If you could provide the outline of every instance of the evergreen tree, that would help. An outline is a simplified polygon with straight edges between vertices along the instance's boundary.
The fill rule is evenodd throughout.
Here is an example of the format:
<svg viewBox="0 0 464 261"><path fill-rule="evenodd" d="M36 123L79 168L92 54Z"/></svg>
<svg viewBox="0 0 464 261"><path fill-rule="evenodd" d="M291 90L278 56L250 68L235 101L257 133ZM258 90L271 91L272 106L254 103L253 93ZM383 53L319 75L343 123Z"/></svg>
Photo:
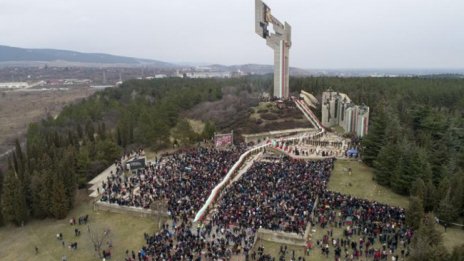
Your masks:
<svg viewBox="0 0 464 261"><path fill-rule="evenodd" d="M79 123L77 126L77 130L78 138L81 139L82 139L84 135L82 127Z"/></svg>
<svg viewBox="0 0 464 261"><path fill-rule="evenodd" d="M172 132L172 135L174 139L179 140L182 145L187 145L193 143L196 139L196 134L193 130L190 124L187 120L183 119L178 122L178 123Z"/></svg>
<svg viewBox="0 0 464 261"><path fill-rule="evenodd" d="M435 186L433 183L433 181L431 179L427 181L426 186L424 201L424 208L426 212L429 212L434 210L434 208L437 204L437 194Z"/></svg>
<svg viewBox="0 0 464 261"><path fill-rule="evenodd" d="M422 202L425 203L424 201L426 197L426 186L424 182L421 178L417 178L415 182L413 182L410 192L411 196L416 197Z"/></svg>
<svg viewBox="0 0 464 261"><path fill-rule="evenodd" d="M50 191L47 185L51 183L47 180L47 176L37 172L33 173L31 183L32 205L32 215L36 218L44 218L49 216L50 202Z"/></svg>
<svg viewBox="0 0 464 261"><path fill-rule="evenodd" d="M105 121L104 123L103 121L100 125L100 129L99 134L100 138L104 140L107 138L106 129Z"/></svg>
<svg viewBox="0 0 464 261"><path fill-rule="evenodd" d="M117 143L119 146L123 146L122 136L121 135L121 131L119 127L117 129L117 135L116 140L117 138Z"/></svg>
<svg viewBox="0 0 464 261"><path fill-rule="evenodd" d="M95 141L94 137L95 131L93 124L90 120L88 120L85 126L85 129L87 137L89 141L93 142Z"/></svg>
<svg viewBox="0 0 464 261"><path fill-rule="evenodd" d="M11 222L17 225L17 226L22 225L28 220L28 209L23 191L21 182L19 178L15 172L9 169L6 174L3 186L2 195L2 200L1 204L3 217L7 222Z"/></svg>
<svg viewBox="0 0 464 261"><path fill-rule="evenodd" d="M454 207L451 201L451 197L450 193L447 193L447 194L440 202L438 206L437 213L437 217L438 215L439 219L445 222L451 222L457 219L459 211L459 210Z"/></svg>
<svg viewBox="0 0 464 261"><path fill-rule="evenodd" d="M15 139L15 154L17 157L17 168L16 170L19 174L21 178L24 174L26 166L26 161L25 156L22 151L22 149L20 143L18 139Z"/></svg>
<svg viewBox="0 0 464 261"><path fill-rule="evenodd" d="M408 260L413 261L421 261L426 260L437 261L448 260L448 253L446 249L443 244L442 234L436 229L433 223L433 216L430 215L425 219L429 221L425 223L420 226L420 227L415 233L411 243L411 250L410 255Z"/></svg>
<svg viewBox="0 0 464 261"><path fill-rule="evenodd" d="M459 172L455 174L454 174L452 178L450 179L452 180L451 185L451 203L458 212L458 215L463 215L464 213L464 172Z"/></svg>
<svg viewBox="0 0 464 261"><path fill-rule="evenodd" d="M437 189L437 193L436 195L438 199L437 204L448 195L451 187L451 183L448 177L444 177L439 184Z"/></svg>
<svg viewBox="0 0 464 261"><path fill-rule="evenodd" d="M76 168L76 160L75 151L74 147L70 146L63 151L62 158L60 162L58 171L62 173L61 175L64 177L63 182L64 184L67 204L67 208L70 209L73 207L76 189L77 180L75 172Z"/></svg>
<svg viewBox="0 0 464 261"><path fill-rule="evenodd" d="M206 121L202 134L202 137L205 139L211 139L216 131L216 128L213 122L209 121Z"/></svg>
<svg viewBox="0 0 464 261"><path fill-rule="evenodd" d="M62 175L59 173L49 174L52 175L52 182L50 198L51 199L50 208L50 212L52 216L58 219L62 219L62 218L66 217L69 202L66 193L65 186Z"/></svg>
<svg viewBox="0 0 464 261"><path fill-rule="evenodd" d="M424 218L424 211L422 201L420 198L416 197L410 197L409 203L409 207L406 214L406 220L407 224L415 229L419 228L423 218Z"/></svg>
<svg viewBox="0 0 464 261"><path fill-rule="evenodd" d="M363 148L362 153L362 159L367 165L372 166L378 155L382 147L385 143L385 132L387 124L387 117L384 111L380 110L377 114L376 120L371 120L372 123L369 129L368 135L363 139L362 144Z"/></svg>
<svg viewBox="0 0 464 261"><path fill-rule="evenodd" d="M407 180L404 179L404 170L407 163L407 159L405 159L406 155L402 155L401 158L399 158L394 170L391 180L391 186L394 191L401 194L406 195L408 192L408 184Z"/></svg>
<svg viewBox="0 0 464 261"><path fill-rule="evenodd" d="M401 156L401 152L397 144L388 144L383 146L380 151L376 159L373 164L374 166L374 171L376 180L379 184L389 186L391 181L393 172L395 171L395 167L399 160Z"/></svg>

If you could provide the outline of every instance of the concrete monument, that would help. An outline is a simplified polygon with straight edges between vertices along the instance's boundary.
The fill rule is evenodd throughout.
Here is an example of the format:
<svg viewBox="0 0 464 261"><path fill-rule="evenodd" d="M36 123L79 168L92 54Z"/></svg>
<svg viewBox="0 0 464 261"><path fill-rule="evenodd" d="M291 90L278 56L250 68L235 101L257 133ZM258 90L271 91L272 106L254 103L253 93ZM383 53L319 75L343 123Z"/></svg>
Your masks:
<svg viewBox="0 0 464 261"><path fill-rule="evenodd" d="M255 0L255 30L257 34L266 40L267 45L274 50L274 96L278 98L285 99L289 97L289 50L291 46L291 26L286 22L283 24L271 14L271 9L264 3L260 0ZM270 33L268 29L269 24L272 24L274 33Z"/></svg>

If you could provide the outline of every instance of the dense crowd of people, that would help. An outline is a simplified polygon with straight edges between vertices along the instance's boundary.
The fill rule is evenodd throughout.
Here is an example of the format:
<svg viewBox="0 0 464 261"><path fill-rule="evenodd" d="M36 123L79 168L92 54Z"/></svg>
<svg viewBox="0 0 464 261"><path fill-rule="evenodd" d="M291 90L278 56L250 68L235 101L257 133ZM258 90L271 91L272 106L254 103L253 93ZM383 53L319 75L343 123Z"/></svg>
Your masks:
<svg viewBox="0 0 464 261"><path fill-rule="evenodd" d="M184 150L165 156L129 177L122 176L123 168L120 163L116 172L104 182L101 201L127 206L149 208L154 201L165 202L172 220L170 224L164 224L162 230L151 235L145 234L146 245L136 253L127 253L126 260L199 260L204 258L208 260L227 259L235 255L244 255L246 260L272 260L264 251L254 251L253 246L256 232L259 228L296 233L302 236L309 222L327 232L321 238L308 243L308 252L317 246L325 256L333 255L336 260L351 260L364 257L379 261L389 256L408 256L408 246L414 232L405 225L405 214L403 209L334 192L327 190L327 184L335 162L334 158L308 161L291 159L287 157L270 158L262 157L262 161L257 161L235 182L223 192L215 210L205 224L194 227L190 221L207 198L212 189L218 184L245 150L245 146L238 146L228 150L200 147ZM343 229L343 235L333 236L333 228ZM318 201L315 208L316 197Z"/></svg>
<svg viewBox="0 0 464 261"><path fill-rule="evenodd" d="M390 206L373 201L361 199L326 190L319 197L319 206L316 211L314 223L319 225L323 229L327 229L327 234L321 239L316 242L318 247L320 247L323 254L328 256L332 249L336 260L343 258L347 260L359 259L361 257L372 258L372 260L385 260L389 256L393 257L392 260L399 260L400 257L405 258L409 253L408 246L411 241L413 234L412 229L405 225L405 209ZM339 228L343 229L343 235L339 238L333 236L333 228Z"/></svg>
<svg viewBox="0 0 464 261"><path fill-rule="evenodd" d="M180 218L185 221L192 217L205 201L211 191L220 181L226 174L231 167L238 159L245 149L245 145L241 145L225 150L220 150L212 148L199 147L185 150L169 155L162 157L154 164L147 165L144 169L138 170L136 174L126 178L122 173L122 168L118 168L117 172L109 176L103 184L103 189L101 201L127 206L150 208L151 204L156 201L162 201L166 202L168 212L175 221Z"/></svg>
<svg viewBox="0 0 464 261"><path fill-rule="evenodd" d="M191 223L182 223L172 227L168 224L164 224L162 230L152 235L145 234L146 245L138 252L137 256L138 260L209 260L230 259L233 255L237 255L243 253L248 254L252 245L254 232L250 230L226 229L214 229L211 224L200 226L195 229ZM126 256L126 260L134 260L130 256Z"/></svg>
<svg viewBox="0 0 464 261"><path fill-rule="evenodd" d="M334 159L326 159L318 161L311 161L293 160L286 157L277 162L257 162L236 182L229 188L220 202L218 208L219 212L214 215L213 222L217 224L226 225L232 224L244 227L251 226L256 229L263 228L303 234L313 208L315 199L327 181L333 167Z"/></svg>

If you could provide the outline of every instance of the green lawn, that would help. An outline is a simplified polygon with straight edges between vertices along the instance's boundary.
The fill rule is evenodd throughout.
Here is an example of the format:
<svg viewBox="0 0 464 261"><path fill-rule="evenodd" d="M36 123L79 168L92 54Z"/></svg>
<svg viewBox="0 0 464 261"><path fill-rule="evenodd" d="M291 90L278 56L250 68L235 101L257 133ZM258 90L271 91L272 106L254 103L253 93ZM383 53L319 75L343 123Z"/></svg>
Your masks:
<svg viewBox="0 0 464 261"><path fill-rule="evenodd" d="M388 188L378 185L373 179L374 175L371 169L361 162L354 160L338 160L335 165L335 168L330 178L328 189L334 191L355 196L355 197L373 200L395 206L406 208L408 207L408 198L395 193ZM352 169L351 176L346 170L350 168Z"/></svg>
<svg viewBox="0 0 464 261"><path fill-rule="evenodd" d="M443 240L445 247L449 250L447 251L452 251L455 246L459 246L463 244L464 244L464 229L462 228L454 227L448 228L446 232L445 232L443 227L441 226L437 226L437 229L442 232L443 232Z"/></svg>
<svg viewBox="0 0 464 261"><path fill-rule="evenodd" d="M91 203L88 199L84 199L70 214L66 219L60 220L55 220L49 219L37 221L33 221L20 228L9 226L0 228L0 260L16 260L20 261L25 260L57 260L61 261L61 257L65 255L71 260L101 260L96 257L85 225L77 226L70 226L69 219L73 217L77 218L82 215L89 214L89 223L94 227L105 228L109 228L111 232L112 247L113 260L123 260L124 258L126 249L137 251L145 243L143 236L144 232L151 233L158 229L158 221L153 219L140 218L129 215L104 212L94 212ZM67 245L72 242L78 242L78 249L75 251L68 250ZM63 233L65 244L65 248L56 238L56 233ZM74 237L74 230L76 227L81 230L81 237ZM35 246L39 247L39 254L35 255Z"/></svg>

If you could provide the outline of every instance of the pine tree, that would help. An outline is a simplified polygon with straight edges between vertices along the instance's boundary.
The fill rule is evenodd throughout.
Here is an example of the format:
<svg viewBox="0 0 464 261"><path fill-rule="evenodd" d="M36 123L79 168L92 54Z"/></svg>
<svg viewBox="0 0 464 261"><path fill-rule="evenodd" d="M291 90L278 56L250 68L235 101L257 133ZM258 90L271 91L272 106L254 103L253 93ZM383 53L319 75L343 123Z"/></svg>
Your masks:
<svg viewBox="0 0 464 261"><path fill-rule="evenodd" d="M84 135L82 127L79 123L77 126L77 130L78 138L81 139L82 139Z"/></svg>
<svg viewBox="0 0 464 261"><path fill-rule="evenodd" d="M409 203L409 207L406 214L406 220L407 224L415 229L419 228L423 218L424 218L424 211L422 201L420 198L416 197L410 197Z"/></svg>
<svg viewBox="0 0 464 261"><path fill-rule="evenodd" d="M1 208L2 206L2 213L5 221L14 223L18 226L24 224L28 219L28 206L27 208L25 197L22 190L22 185L17 175L13 170L9 170L6 175L3 186Z"/></svg>
<svg viewBox="0 0 464 261"><path fill-rule="evenodd" d="M410 193L412 197L416 197L419 198L423 204L426 196L426 186L424 182L421 178L419 178L412 184L411 188Z"/></svg>
<svg viewBox="0 0 464 261"><path fill-rule="evenodd" d="M447 251L443 243L442 235L435 227L433 223L434 217L430 215L426 219L428 223L421 224L420 228L416 231L412 240L411 245L411 250L410 255L408 260L413 261L421 261L425 260L438 261L447 260L449 256Z"/></svg>
<svg viewBox="0 0 464 261"><path fill-rule="evenodd" d="M77 179L75 171L76 169L76 160L75 151L74 147L70 146L63 151L63 157L61 161L59 172L61 172L64 178L64 182L67 204L69 210L73 207L76 190Z"/></svg>
<svg viewBox="0 0 464 261"><path fill-rule="evenodd" d="M89 119L86 123L85 128L86 134L89 141L94 142L95 140L94 136L95 132L95 130L93 124Z"/></svg>
<svg viewBox="0 0 464 261"><path fill-rule="evenodd" d="M451 179L452 180L451 185L451 203L458 212L458 215L463 215L464 213L464 172L458 172L453 175Z"/></svg>
<svg viewBox="0 0 464 261"><path fill-rule="evenodd" d="M397 144L388 144L383 146L380 151L376 159L373 164L374 166L374 171L376 180L379 184L389 186L391 181L393 172L395 171L395 167L399 160L401 156L401 152Z"/></svg>
<svg viewBox="0 0 464 261"><path fill-rule="evenodd" d="M394 170L391 180L391 186L394 191L403 195L406 195L408 192L408 183L404 178L404 170L406 166L407 163L407 159L405 159L406 155L402 155L401 158L399 158Z"/></svg>
<svg viewBox="0 0 464 261"><path fill-rule="evenodd" d="M424 201L424 208L426 212L428 212L433 211L435 207L437 204L437 194L435 186L433 183L433 181L431 179L427 181L426 186L426 191Z"/></svg>
<svg viewBox="0 0 464 261"><path fill-rule="evenodd" d="M68 200L66 196L65 186L64 183L62 175L59 173L53 173L52 176L51 197L50 212L52 216L58 219L61 219L65 217L68 211Z"/></svg>
<svg viewBox="0 0 464 261"><path fill-rule="evenodd" d="M370 126L368 135L363 139L362 144L363 149L362 150L362 159L367 165L372 166L385 142L385 132L387 124L387 117L384 111L380 110L377 114L377 117L371 121L372 125Z"/></svg>
<svg viewBox="0 0 464 261"><path fill-rule="evenodd" d="M106 127L105 122L103 122L98 126L100 126L99 133L100 139L105 140L107 138L106 131Z"/></svg>
<svg viewBox="0 0 464 261"><path fill-rule="evenodd" d="M20 175L20 176L24 175L24 173L26 166L25 167L26 163L25 155L23 154L21 146L18 139L15 139L15 154L17 158L18 163L16 172L17 171Z"/></svg>
<svg viewBox="0 0 464 261"><path fill-rule="evenodd" d="M46 185L52 182L47 179L47 175L41 173L35 172L32 176L31 184L32 204L32 215L36 218L44 218L50 215L49 211L50 207L50 191Z"/></svg>
<svg viewBox="0 0 464 261"><path fill-rule="evenodd" d="M448 193L449 195L449 192L451 185L450 179L448 177L444 177L439 184L437 189L437 193L436 195L438 199L438 203L447 196Z"/></svg>
<svg viewBox="0 0 464 261"><path fill-rule="evenodd" d="M124 145L123 144L121 133L121 131L119 127L117 129L117 144L120 146Z"/></svg>
<svg viewBox="0 0 464 261"><path fill-rule="evenodd" d="M437 213L438 218L443 221L446 222L452 222L456 220L458 216L459 210L454 207L451 201L451 200L450 190L445 197L441 200L438 206Z"/></svg>
<svg viewBox="0 0 464 261"><path fill-rule="evenodd" d="M214 122L208 121L205 124L202 134L202 137L206 139L208 139L212 138L216 130L216 128L214 124Z"/></svg>

